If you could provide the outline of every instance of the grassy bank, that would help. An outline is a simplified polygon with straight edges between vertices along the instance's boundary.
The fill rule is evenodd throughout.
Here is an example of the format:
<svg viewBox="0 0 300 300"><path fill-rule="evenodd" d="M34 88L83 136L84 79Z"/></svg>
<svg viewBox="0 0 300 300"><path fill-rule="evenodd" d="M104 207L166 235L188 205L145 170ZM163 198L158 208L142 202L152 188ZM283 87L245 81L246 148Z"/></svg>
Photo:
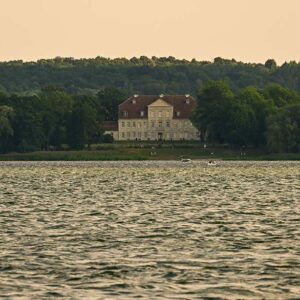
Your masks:
<svg viewBox="0 0 300 300"><path fill-rule="evenodd" d="M41 151L26 153L12 153L0 155L0 161L92 161L115 160L177 160L184 156L193 159L212 159L235 160L300 160L300 153L296 154L270 154L262 149L249 149L245 150L237 149L231 149L224 147L212 147L204 148L197 143L188 143L166 144L160 145L148 143L118 143L114 144L105 144L93 145L92 150L72 151Z"/></svg>

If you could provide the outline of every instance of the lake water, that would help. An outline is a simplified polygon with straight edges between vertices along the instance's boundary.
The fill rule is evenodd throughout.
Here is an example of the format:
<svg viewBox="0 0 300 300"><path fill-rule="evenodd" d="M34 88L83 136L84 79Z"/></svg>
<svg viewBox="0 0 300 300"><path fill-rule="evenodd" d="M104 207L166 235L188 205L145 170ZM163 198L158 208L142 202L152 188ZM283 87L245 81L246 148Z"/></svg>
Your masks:
<svg viewBox="0 0 300 300"><path fill-rule="evenodd" d="M180 163L175 162L1 162L0 167L0 299L131 299L135 298L158 299L300 299L300 162L219 162L217 166L207 166L205 162Z"/></svg>

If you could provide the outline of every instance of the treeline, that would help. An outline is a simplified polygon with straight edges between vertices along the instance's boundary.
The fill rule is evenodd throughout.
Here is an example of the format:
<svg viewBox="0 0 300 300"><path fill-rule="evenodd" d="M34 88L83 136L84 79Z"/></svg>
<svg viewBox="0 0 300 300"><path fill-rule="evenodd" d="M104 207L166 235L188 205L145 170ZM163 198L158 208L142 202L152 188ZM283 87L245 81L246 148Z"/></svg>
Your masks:
<svg viewBox="0 0 300 300"><path fill-rule="evenodd" d="M64 148L81 149L94 143L111 141L111 136L103 134L102 124L104 120L117 120L118 104L124 100L126 96L122 91L112 88L101 89L95 96L85 95L81 95L73 96L66 93L63 89L52 86L48 86L39 93L35 95L26 96L14 95L8 95L0 91L0 153L13 152L11 151L26 152L37 150L62 149Z"/></svg>
<svg viewBox="0 0 300 300"><path fill-rule="evenodd" d="M12 61L8 62L0 62L0 89L8 93L34 94L40 92L43 87L51 84L60 86L70 94L90 94L95 95L100 88L111 86L128 91L128 93L149 94L183 94L188 93L195 94L208 80L225 80L234 92L249 86L255 86L260 89L272 83L277 83L287 88L300 92L300 62L291 62L278 66L274 60L270 59L263 64L247 63L239 62L233 59L215 58L213 62L192 60L178 59L174 57L150 57L142 56L138 58L134 57L130 59L122 58L111 59L102 57L97 57L93 59L79 59L58 57L53 59L42 59L35 62Z"/></svg>
<svg viewBox="0 0 300 300"><path fill-rule="evenodd" d="M7 94L0 91L0 153L13 152L11 151L26 152L37 150L62 149L82 149L95 143L112 141L111 135L104 135L103 126L103 120L118 120L118 105L128 97L129 93L115 88L105 88L100 90L94 95L74 95L67 93L61 88L49 86L42 89L39 93L32 95ZM265 148L273 152L300 152L300 97L298 93L277 84L271 84L262 89L254 87L247 87L234 92L226 81L208 81L198 92L197 96L198 106L192 117L192 122L201 130L203 142L227 145L233 147L252 147Z"/></svg>
<svg viewBox="0 0 300 300"><path fill-rule="evenodd" d="M202 140L219 144L226 144L231 146L248 147L266 147L273 152L300 152L300 94L276 84L270 85L261 90L254 87L248 87L240 90L235 94L225 81L210 81L200 90L197 97L198 103L197 109L193 117L194 123L200 128L202 135Z"/></svg>

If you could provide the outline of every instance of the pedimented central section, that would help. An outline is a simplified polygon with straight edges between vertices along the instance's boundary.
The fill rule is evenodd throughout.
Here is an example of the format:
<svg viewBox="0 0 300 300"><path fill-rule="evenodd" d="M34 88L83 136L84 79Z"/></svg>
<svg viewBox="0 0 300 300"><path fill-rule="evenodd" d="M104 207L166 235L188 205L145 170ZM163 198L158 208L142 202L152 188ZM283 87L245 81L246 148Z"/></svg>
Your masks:
<svg viewBox="0 0 300 300"><path fill-rule="evenodd" d="M158 99L149 105L148 106L148 119L151 120L168 120L172 119L173 115L173 106L168 103L162 99Z"/></svg>
<svg viewBox="0 0 300 300"><path fill-rule="evenodd" d="M169 106L167 107L171 107L173 106L162 99L160 98L154 101L154 102L147 106L149 107L156 106L162 107Z"/></svg>
<svg viewBox="0 0 300 300"><path fill-rule="evenodd" d="M119 105L119 109L118 132L114 133L118 135L117 139L122 140L199 140L199 131L194 127L189 118L196 107L196 100L189 95L161 95L134 95Z"/></svg>

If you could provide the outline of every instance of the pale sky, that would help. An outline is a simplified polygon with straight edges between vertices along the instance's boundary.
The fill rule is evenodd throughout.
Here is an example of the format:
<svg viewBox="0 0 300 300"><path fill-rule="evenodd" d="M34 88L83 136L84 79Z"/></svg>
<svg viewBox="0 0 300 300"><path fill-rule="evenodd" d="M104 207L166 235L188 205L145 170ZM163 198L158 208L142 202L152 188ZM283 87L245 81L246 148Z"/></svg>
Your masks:
<svg viewBox="0 0 300 300"><path fill-rule="evenodd" d="M246 62L263 62L269 58L273 58L279 63L292 60L300 61L300 0L0 0L0 61L22 59L26 61L59 56L80 58L102 56L109 57L158 56L174 56L178 58L195 58L199 60L211 60L215 57L232 58Z"/></svg>

